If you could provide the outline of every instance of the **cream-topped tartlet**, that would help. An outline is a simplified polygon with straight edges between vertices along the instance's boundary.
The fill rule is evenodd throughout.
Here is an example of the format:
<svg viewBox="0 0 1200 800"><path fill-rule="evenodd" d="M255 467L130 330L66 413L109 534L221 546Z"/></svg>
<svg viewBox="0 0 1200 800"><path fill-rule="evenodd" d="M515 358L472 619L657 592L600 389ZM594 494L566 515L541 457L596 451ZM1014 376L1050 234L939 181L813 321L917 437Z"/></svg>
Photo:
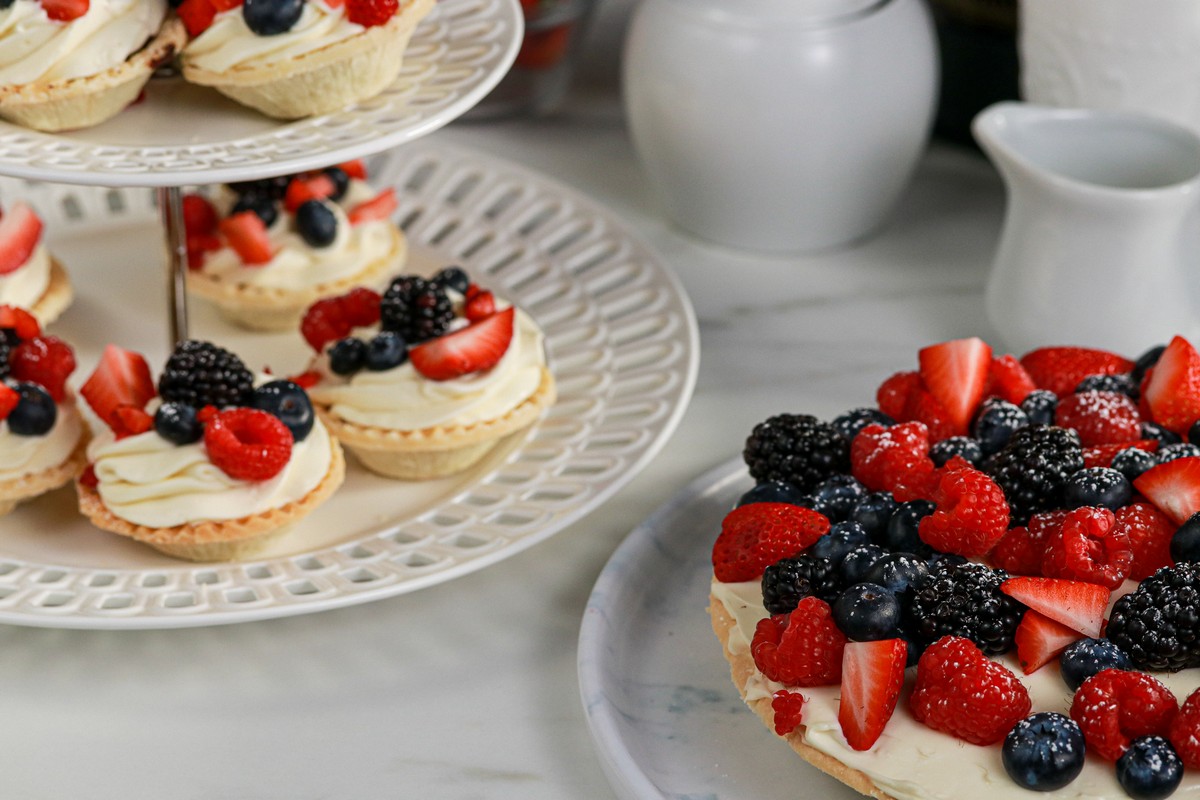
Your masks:
<svg viewBox="0 0 1200 800"><path fill-rule="evenodd" d="M43 225L36 213L25 203L17 202L0 215L0 305L9 305L24 308L34 315L43 326L55 320L69 305L73 297L73 291L67 272L61 263L51 255L42 239Z"/></svg>
<svg viewBox="0 0 1200 800"><path fill-rule="evenodd" d="M334 434L368 469L389 477L413 480L442 477L464 470L480 460L505 437L531 425L555 400L554 380L548 368L542 332L527 314L471 284L463 270L452 266L428 280L415 276L396 277L382 296L364 288L315 304L305 315L301 333L318 354L303 377L318 412Z"/></svg>
<svg viewBox="0 0 1200 800"><path fill-rule="evenodd" d="M187 41L183 25L169 12L167 0L13 0L0 11L0 117L37 130L55 131L93 126L112 117L136 99L156 68L172 59Z"/></svg>

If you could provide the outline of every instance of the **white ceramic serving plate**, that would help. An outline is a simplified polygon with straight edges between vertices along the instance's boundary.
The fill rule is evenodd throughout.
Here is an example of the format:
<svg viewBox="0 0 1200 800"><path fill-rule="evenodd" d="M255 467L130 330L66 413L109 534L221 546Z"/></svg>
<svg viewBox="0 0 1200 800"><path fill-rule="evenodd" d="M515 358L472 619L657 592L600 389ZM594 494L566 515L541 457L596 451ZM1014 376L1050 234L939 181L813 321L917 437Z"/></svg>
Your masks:
<svg viewBox="0 0 1200 800"><path fill-rule="evenodd" d="M534 429L505 443L483 463L460 477L408 484L376 477L352 463L344 488L260 559L247 563L196 565L176 561L145 547L95 529L75 511L73 489L67 488L30 502L0 521L0 622L78 628L168 628L236 622L304 613L360 603L427 587L494 563L558 532L612 495L646 464L673 432L690 398L698 362L698 337L690 305L674 276L608 213L561 185L484 155L422 142L369 161L374 186L396 186L401 203L397 215L411 242L409 271L429 274L448 264L462 264L478 282L527 309L543 327L560 400ZM77 302L51 330L77 347L76 387L90 373L105 342L143 351L156 372L168 355L163 251L150 190L85 188L0 181L0 201L25 196L44 214L51 248L66 264L77 286ZM268 366L279 375L302 371L311 354L298 333L254 334L232 328L196 300L191 335L215 340L241 354L252 369Z"/></svg>

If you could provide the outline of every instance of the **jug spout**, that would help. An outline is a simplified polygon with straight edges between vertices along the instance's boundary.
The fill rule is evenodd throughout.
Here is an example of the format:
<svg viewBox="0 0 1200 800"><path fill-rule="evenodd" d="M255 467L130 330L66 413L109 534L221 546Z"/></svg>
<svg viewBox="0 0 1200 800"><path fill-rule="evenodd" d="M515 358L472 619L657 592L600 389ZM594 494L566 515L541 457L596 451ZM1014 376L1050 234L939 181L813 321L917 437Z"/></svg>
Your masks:
<svg viewBox="0 0 1200 800"><path fill-rule="evenodd" d="M975 138L1001 174L1008 193L1006 216L985 293L988 316L1014 351L1055 344L1098 346L1133 355L1178 333L1190 338L1199 333L1195 281L1188 280L1191 262L1200 256L1200 136L1174 123L1135 114L1045 107L1005 102L987 108L972 122Z"/></svg>

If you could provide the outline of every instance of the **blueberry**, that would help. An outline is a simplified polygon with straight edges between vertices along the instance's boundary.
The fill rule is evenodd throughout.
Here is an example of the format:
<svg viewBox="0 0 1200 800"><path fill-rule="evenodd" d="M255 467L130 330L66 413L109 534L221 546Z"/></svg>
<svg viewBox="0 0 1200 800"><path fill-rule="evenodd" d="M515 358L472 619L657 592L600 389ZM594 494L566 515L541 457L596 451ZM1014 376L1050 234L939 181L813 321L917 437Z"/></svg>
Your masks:
<svg viewBox="0 0 1200 800"><path fill-rule="evenodd" d="M866 575L877 561L887 555L887 551L875 544L863 544L852 549L845 555L838 567L839 573L843 583L848 586L864 582Z"/></svg>
<svg viewBox="0 0 1200 800"><path fill-rule="evenodd" d="M1021 407L997 398L989 398L983 404L971 427L971 433L978 441L984 455L990 455L1002 449L1016 430L1029 424L1030 420L1027 414Z"/></svg>
<svg viewBox="0 0 1200 800"><path fill-rule="evenodd" d="M879 585L870 583L859 583L844 590L833 604L832 611L833 620L840 630L850 639L857 641L873 641L892 638L897 635L901 611L899 601L891 591Z"/></svg>
<svg viewBox="0 0 1200 800"><path fill-rule="evenodd" d="M1060 655L1060 673L1064 681L1072 692L1077 691L1086 679L1108 668L1128 670L1134 668L1127 654L1108 639L1088 639L1077 640L1069 645Z"/></svg>
<svg viewBox="0 0 1200 800"><path fill-rule="evenodd" d="M9 429L16 436L39 436L48 433L54 426L57 416L57 410L54 402L48 392L39 385L29 382L18 382L11 386L18 394L18 401L6 419Z"/></svg>
<svg viewBox="0 0 1200 800"><path fill-rule="evenodd" d="M1145 736L1133 740L1128 749L1117 761L1116 772L1118 781L1127 794L1135 800L1158 800L1169 796L1178 788L1183 776L1183 763L1169 741L1161 736Z"/></svg>
<svg viewBox="0 0 1200 800"><path fill-rule="evenodd" d="M1138 357L1130 374L1131 380L1139 387L1148 369L1156 364L1165 349L1165 345L1158 345L1151 348Z"/></svg>
<svg viewBox="0 0 1200 800"><path fill-rule="evenodd" d="M740 497L737 503L738 507L757 502L778 502L796 505L805 505L809 500L808 496L792 485L786 482L773 480L759 483Z"/></svg>
<svg viewBox="0 0 1200 800"><path fill-rule="evenodd" d="M1133 487L1123 473L1115 469L1102 467L1093 467L1076 471L1067 477L1064 488L1064 497L1067 508L1075 508L1084 506L1103 507L1114 511L1129 503L1133 494Z"/></svg>
<svg viewBox="0 0 1200 800"><path fill-rule="evenodd" d="M340 167L332 166L334 167L327 167L324 171L325 175L329 177L334 186L334 190L329 199L336 202L341 200L345 195L349 185L350 179L347 173Z"/></svg>
<svg viewBox="0 0 1200 800"><path fill-rule="evenodd" d="M408 358L406 342L402 335L394 331L381 331L367 343L366 358L366 365L369 370L376 371L382 371L394 368L406 362Z"/></svg>
<svg viewBox="0 0 1200 800"><path fill-rule="evenodd" d="M203 426L197 418L197 410L188 404L173 402L164 402L157 410L154 417L154 427L159 436L177 445L186 445L197 441L203 436Z"/></svg>
<svg viewBox="0 0 1200 800"><path fill-rule="evenodd" d="M1185 562L1200 562L1200 511L1187 519L1173 534L1170 544L1170 553L1172 558L1176 563Z"/></svg>
<svg viewBox="0 0 1200 800"><path fill-rule="evenodd" d="M276 222L279 213L276 201L264 195L252 193L241 196L231 209L230 215L252 210L268 228Z"/></svg>
<svg viewBox="0 0 1200 800"><path fill-rule="evenodd" d="M1120 393L1136 400L1139 394L1137 385L1128 374L1101 374L1088 376L1081 380L1074 390L1074 394L1088 391L1103 391Z"/></svg>
<svg viewBox="0 0 1200 800"><path fill-rule="evenodd" d="M362 369L365 363L367 347L366 343L360 339L353 337L346 337L334 343L328 350L329 366L334 373L340 375L350 375Z"/></svg>
<svg viewBox="0 0 1200 800"><path fill-rule="evenodd" d="M895 420L878 409L865 407L852 409L832 420L831 425L844 437L848 440L852 440L867 424L878 424L885 427L890 427L896 424Z"/></svg>
<svg viewBox="0 0 1200 800"><path fill-rule="evenodd" d="M891 517L885 530L883 545L892 552L908 552L926 556L932 549L921 540L918 531L920 520L934 512L936 506L931 502L924 500L914 500L899 505Z"/></svg>
<svg viewBox="0 0 1200 800"><path fill-rule="evenodd" d="M854 507L868 491L859 481L849 475L835 474L813 490L814 508L832 521L840 521L848 519Z"/></svg>
<svg viewBox="0 0 1200 800"><path fill-rule="evenodd" d="M1026 789L1037 791L1051 791L1062 788L1074 780L1081 773L1085 760L1085 741L1079 725L1067 716L1051 712L1037 712L1018 722L1005 738L1002 748L1002 758L1005 769L1014 782Z"/></svg>
<svg viewBox="0 0 1200 800"><path fill-rule="evenodd" d="M261 36L269 36L281 34L291 30L300 18L305 6L305 0L245 0L243 7L243 15L247 26L255 34Z"/></svg>
<svg viewBox="0 0 1200 800"><path fill-rule="evenodd" d="M1020 407L1026 414L1030 424L1039 425L1053 425L1055 420L1055 414L1058 402L1057 395L1047 390L1038 389L1029 393L1021 403Z"/></svg>
<svg viewBox="0 0 1200 800"><path fill-rule="evenodd" d="M1163 445L1176 445L1182 443L1183 440L1181 436L1155 423L1146 421L1142 423L1140 429L1140 437L1144 439L1156 439Z"/></svg>
<svg viewBox="0 0 1200 800"><path fill-rule="evenodd" d="M1181 458L1190 457L1200 457L1200 446L1190 443L1176 442L1174 443L1165 443L1159 447L1155 454L1157 463L1162 464Z"/></svg>
<svg viewBox="0 0 1200 800"><path fill-rule="evenodd" d="M324 202L317 200L308 200L297 208L295 216L297 231L307 244L317 248L330 246L335 240L337 235L338 220L331 208Z"/></svg>
<svg viewBox="0 0 1200 800"><path fill-rule="evenodd" d="M830 531L818 539L810 548L808 552L812 555L827 558L836 567L841 561L852 549L870 542L870 537L859 523L846 521L833 524Z"/></svg>
<svg viewBox="0 0 1200 800"><path fill-rule="evenodd" d="M902 552L889 554L875 562L865 576L867 582L880 585L897 595L903 594L914 583L925 577L929 573L925 560L911 553Z"/></svg>
<svg viewBox="0 0 1200 800"><path fill-rule="evenodd" d="M866 495L857 503L850 516L850 520L859 523L875 541L882 540L884 531L898 504L889 492L874 492Z"/></svg>
<svg viewBox="0 0 1200 800"><path fill-rule="evenodd" d="M1130 447L1117 453L1112 459L1110 467L1122 473L1131 482L1143 473L1158 464L1157 455L1134 447Z"/></svg>
<svg viewBox="0 0 1200 800"><path fill-rule="evenodd" d="M465 294L470 284L470 280L468 274L460 267L452 266L441 269L433 278L433 282L437 285L447 289L451 289L461 294Z"/></svg>
<svg viewBox="0 0 1200 800"><path fill-rule="evenodd" d="M1192 444L1200 444L1200 419L1192 424L1187 433L1187 441Z"/></svg>
<svg viewBox="0 0 1200 800"><path fill-rule="evenodd" d="M297 384L288 380L273 380L257 388L251 399L251 407L267 412L278 418L291 432L295 441L303 441L309 434L313 428L315 416L312 404L306 392Z"/></svg>
<svg viewBox="0 0 1200 800"><path fill-rule="evenodd" d="M982 462L984 454L979 441L973 438L962 436L953 436L941 440L933 444L930 449L929 454L936 467L944 466L950 459L956 456L964 459L974 466L978 466Z"/></svg>

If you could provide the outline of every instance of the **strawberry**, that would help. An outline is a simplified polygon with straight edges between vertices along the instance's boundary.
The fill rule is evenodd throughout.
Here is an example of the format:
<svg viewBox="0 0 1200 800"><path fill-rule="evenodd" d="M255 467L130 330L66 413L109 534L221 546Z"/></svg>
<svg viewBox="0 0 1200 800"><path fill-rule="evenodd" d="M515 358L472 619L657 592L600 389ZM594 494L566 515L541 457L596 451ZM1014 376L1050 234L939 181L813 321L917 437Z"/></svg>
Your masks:
<svg viewBox="0 0 1200 800"><path fill-rule="evenodd" d="M956 435L967 434L972 417L983 397L988 381L992 360L992 351L989 345L979 338L974 337L946 342L921 349L918 354L920 376L925 386L947 412Z"/></svg>
<svg viewBox="0 0 1200 800"><path fill-rule="evenodd" d="M336 165L352 179L365 180L368 176L365 164L361 159L356 159Z"/></svg>
<svg viewBox="0 0 1200 800"><path fill-rule="evenodd" d="M921 540L940 551L971 557L985 555L1007 532L1009 520L1009 510L1002 490L989 475L974 468L962 458L956 456L936 472L937 482L930 499L937 505L934 512L920 520L918 530Z"/></svg>
<svg viewBox="0 0 1200 800"><path fill-rule="evenodd" d="M1129 574L1133 563L1133 553L1126 532L1116 525L1114 513L1105 508L1079 507L1068 512L1059 531L1047 534L1043 573L1048 577L1099 584L1110 589L1116 589Z"/></svg>
<svg viewBox="0 0 1200 800"><path fill-rule="evenodd" d="M244 263L249 266L267 264L273 258L273 248L265 225L262 220L255 212L247 210L223 219L219 224L219 230Z"/></svg>
<svg viewBox="0 0 1200 800"><path fill-rule="evenodd" d="M1181 525L1193 514L1200 510L1200 457L1185 457L1152 467L1134 480L1134 487L1177 525Z"/></svg>
<svg viewBox="0 0 1200 800"><path fill-rule="evenodd" d="M892 375L879 386L876 393L876 400L880 411L897 421L903 421L908 405L910 395L918 388L923 388L920 377L916 372L897 372Z"/></svg>
<svg viewBox="0 0 1200 800"><path fill-rule="evenodd" d="M352 225L356 225L368 222L386 220L395 212L399 205L394 189L389 188L382 191L370 200L365 201L355 206L348 212L347 216Z"/></svg>
<svg viewBox="0 0 1200 800"><path fill-rule="evenodd" d="M573 26L571 22L567 22L556 26L534 31L526 31L522 44L514 63L518 67L529 70L544 70L549 69L560 63L566 55L570 44Z"/></svg>
<svg viewBox="0 0 1200 800"><path fill-rule="evenodd" d="M784 690L778 690L772 696L772 704L774 731L780 736L784 736L795 731L802 721L803 706L805 699L801 693Z"/></svg>
<svg viewBox="0 0 1200 800"><path fill-rule="evenodd" d="M25 264L33 253L40 239L43 227L42 222L28 205L23 202L16 202L0 219L0 275L9 274Z"/></svg>
<svg viewBox="0 0 1200 800"><path fill-rule="evenodd" d="M67 22L79 18L88 12L90 4L89 0L41 0L42 6L50 19Z"/></svg>
<svg viewBox="0 0 1200 800"><path fill-rule="evenodd" d="M840 681L844 649L846 638L833 622L831 609L825 601L810 596L802 599L792 612L765 618L758 622L751 643L751 654L756 666L768 678L790 686L818 686L835 685Z"/></svg>
<svg viewBox="0 0 1200 800"><path fill-rule="evenodd" d="M10 367L12 376L17 380L28 381L41 385L56 402L62 402L66 393L66 380L75 368L76 362L72 348L60 339L53 336L35 336L20 343L10 354Z"/></svg>
<svg viewBox="0 0 1200 800"><path fill-rule="evenodd" d="M311 200L322 200L336 194L337 187L333 180L326 173L310 173L293 178L288 184L284 199L284 204L287 211L293 213L304 203Z"/></svg>
<svg viewBox="0 0 1200 800"><path fill-rule="evenodd" d="M184 24L190 37L198 36L210 27L217 12L212 0L184 0L175 11Z"/></svg>
<svg viewBox="0 0 1200 800"><path fill-rule="evenodd" d="M1073 630L1084 636L1095 638L1100 636L1101 628L1110 593L1108 588L1097 584L1059 579L1031 577L1015 577L1004 581L1000 587L1001 591L1044 616Z"/></svg>
<svg viewBox="0 0 1200 800"><path fill-rule="evenodd" d="M1080 726L1089 750L1106 760L1115 761L1126 751L1135 738L1153 735L1166 735L1178 709L1178 701L1166 686L1146 673L1106 669L1086 679L1075 694L1069 714Z"/></svg>
<svg viewBox="0 0 1200 800"><path fill-rule="evenodd" d="M368 27L379 26L387 23L398 12L400 5L399 0L346 0L347 17L351 22Z"/></svg>
<svg viewBox="0 0 1200 800"><path fill-rule="evenodd" d="M993 359L989 369L988 382L985 395L999 397L1008 402L1019 405L1029 393L1038 388L1030 375L1013 355L1004 355Z"/></svg>
<svg viewBox="0 0 1200 800"><path fill-rule="evenodd" d="M310 370L299 374L291 376L287 379L306 390L316 386L321 380L321 373L314 370Z"/></svg>
<svg viewBox="0 0 1200 800"><path fill-rule="evenodd" d="M116 409L121 406L131 406L142 409L148 401L157 394L147 363L141 355L110 344L106 347L96 368L81 388L80 393L100 419L115 429Z"/></svg>
<svg viewBox="0 0 1200 800"><path fill-rule="evenodd" d="M11 330L19 340L26 340L39 336L41 332L40 325L35 317L27 311L16 306L0 305L0 330Z"/></svg>
<svg viewBox="0 0 1200 800"><path fill-rule="evenodd" d="M473 323L486 318L494 313L496 309L493 292L484 290L476 293L465 302L463 313L464 317Z"/></svg>
<svg viewBox="0 0 1200 800"><path fill-rule="evenodd" d="M5 383L0 382L0 421L6 419L7 417L20 401L20 394Z"/></svg>
<svg viewBox="0 0 1200 800"><path fill-rule="evenodd" d="M1071 394L1061 399L1055 411L1055 424L1061 427L1075 429L1084 447L1113 443L1132 443L1140 438L1142 421L1136 405L1128 396L1117 392L1103 391L1086 391Z"/></svg>
<svg viewBox="0 0 1200 800"><path fill-rule="evenodd" d="M1059 655L1069 645L1082 637L1078 632L1029 608L1025 613L1015 632L1014 637L1018 660L1025 674L1031 674Z"/></svg>
<svg viewBox="0 0 1200 800"><path fill-rule="evenodd" d="M1142 400L1149 411L1153 421L1180 435L1185 436L1193 422L1200 418L1200 353L1184 338L1177 336L1170 341L1144 382Z"/></svg>
<svg viewBox="0 0 1200 800"><path fill-rule="evenodd" d="M431 380L439 381L450 380L464 375L489 369L497 364L508 349L513 336L515 308L511 307L482 321L415 346L409 352L410 361L418 373Z"/></svg>
<svg viewBox="0 0 1200 800"><path fill-rule="evenodd" d="M838 719L844 736L851 747L860 751L869 750L878 740L895 709L903 685L907 656L907 646L903 638L878 641L845 643L843 652L841 690Z"/></svg>
<svg viewBox="0 0 1200 800"><path fill-rule="evenodd" d="M1110 467L1114 456L1123 450L1130 448L1135 448L1150 452L1156 452L1161 443L1156 439L1140 439L1135 441L1098 445L1084 448L1083 454L1085 467L1089 468L1096 467Z"/></svg>
<svg viewBox="0 0 1200 800"><path fill-rule="evenodd" d="M131 436L147 432L154 427L154 418L140 407L122 405L115 409L112 416L112 427L118 440Z"/></svg>
<svg viewBox="0 0 1200 800"><path fill-rule="evenodd" d="M915 421L923 423L927 428L929 440L932 443L959 434L958 429L950 414L931 392L922 385L913 388L907 398L903 413L897 420L902 422Z"/></svg>
<svg viewBox="0 0 1200 800"><path fill-rule="evenodd" d="M722 523L722 529L713 547L712 556L715 578L723 582L736 582L760 579L766 567L782 559L796 555L810 546L830 529L830 524L827 518L816 511L787 503L752 503L735 509L725 516Z"/></svg>
<svg viewBox="0 0 1200 800"><path fill-rule="evenodd" d="M1196 689L1185 701L1169 726L1168 737L1187 769L1200 770L1200 689Z"/></svg>
<svg viewBox="0 0 1200 800"><path fill-rule="evenodd" d="M1133 361L1107 351L1078 347L1045 347L1030 352L1021 357L1020 363L1038 387L1052 391L1061 397L1071 394L1084 378L1092 375L1128 373L1133 367Z"/></svg>
<svg viewBox="0 0 1200 800"><path fill-rule="evenodd" d="M1170 544L1177 527L1168 517L1152 505L1144 502L1134 502L1115 511L1116 526L1125 532L1129 539L1134 558L1129 577L1140 581L1150 576L1160 568L1174 563L1170 553Z"/></svg>
<svg viewBox="0 0 1200 800"><path fill-rule="evenodd" d="M182 201L184 224L186 233L188 238L215 233L219 220L219 216L214 206L202 195L189 193L183 196Z"/></svg>
<svg viewBox="0 0 1200 800"><path fill-rule="evenodd" d="M217 412L205 426L203 439L206 451L212 463L232 478L248 481L266 481L280 473L290 459L294 440L291 432L278 417L258 409L239 407Z"/></svg>

